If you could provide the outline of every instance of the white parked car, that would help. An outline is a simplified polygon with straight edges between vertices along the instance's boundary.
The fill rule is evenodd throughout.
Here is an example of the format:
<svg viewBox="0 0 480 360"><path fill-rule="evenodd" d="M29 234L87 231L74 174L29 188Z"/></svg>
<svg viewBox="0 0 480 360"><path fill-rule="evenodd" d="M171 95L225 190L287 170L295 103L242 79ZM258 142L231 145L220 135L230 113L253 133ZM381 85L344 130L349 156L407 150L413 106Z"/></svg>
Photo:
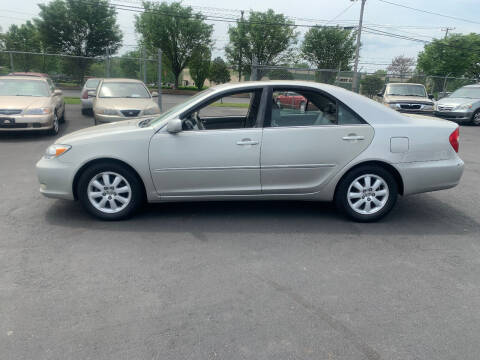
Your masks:
<svg viewBox="0 0 480 360"><path fill-rule="evenodd" d="M108 79L103 79L98 86L95 98L93 104L93 109L95 124L112 122L124 120L134 117L142 117L156 115L160 113L160 109L158 105L158 93L154 92L151 94L143 82L139 80L129 79L110 78Z"/></svg>
<svg viewBox="0 0 480 360"><path fill-rule="evenodd" d="M406 116L367 98L338 87L308 82L289 81L223 84L204 91L159 116L113 123L81 130L58 139L37 164L40 191L46 196L80 201L90 213L102 219L122 219L134 213L145 199L150 202L209 200L301 200L334 201L344 212L357 221L373 221L381 218L391 210L399 195L408 195L454 187L460 181L464 164L457 154L459 133L458 125L449 121L432 118ZM278 108L275 100L278 94L291 92L306 99L305 109Z"/></svg>

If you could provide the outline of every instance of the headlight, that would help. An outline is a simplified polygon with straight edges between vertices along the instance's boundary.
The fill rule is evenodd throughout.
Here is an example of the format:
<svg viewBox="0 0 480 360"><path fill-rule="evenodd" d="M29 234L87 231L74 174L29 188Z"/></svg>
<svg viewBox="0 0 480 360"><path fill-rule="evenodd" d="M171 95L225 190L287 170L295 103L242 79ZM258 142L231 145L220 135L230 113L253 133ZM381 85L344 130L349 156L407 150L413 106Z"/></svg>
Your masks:
<svg viewBox="0 0 480 360"><path fill-rule="evenodd" d="M53 144L54 145L49 146L46 151L44 156L46 159L50 159L55 158L60 156L72 148L71 147L70 145Z"/></svg>
<svg viewBox="0 0 480 360"><path fill-rule="evenodd" d="M98 115L99 114L108 115L118 115L118 114L117 110L111 109L101 109L97 110Z"/></svg>
<svg viewBox="0 0 480 360"><path fill-rule="evenodd" d="M423 108L423 110L428 110L426 111L430 110L434 110L434 105L424 105Z"/></svg>
<svg viewBox="0 0 480 360"><path fill-rule="evenodd" d="M454 107L454 111L461 111L470 110L472 108L472 104L471 103L468 103L460 105L455 108Z"/></svg>
<svg viewBox="0 0 480 360"><path fill-rule="evenodd" d="M387 103L388 106L393 109L397 109L397 105L399 104L396 103Z"/></svg>
<svg viewBox="0 0 480 360"><path fill-rule="evenodd" d="M143 115L152 115L159 114L160 112L159 108L157 107L150 107L152 108L145 109L143 113L145 114Z"/></svg>
<svg viewBox="0 0 480 360"><path fill-rule="evenodd" d="M34 108L24 111L25 116L26 115L46 115L52 113L51 108Z"/></svg>

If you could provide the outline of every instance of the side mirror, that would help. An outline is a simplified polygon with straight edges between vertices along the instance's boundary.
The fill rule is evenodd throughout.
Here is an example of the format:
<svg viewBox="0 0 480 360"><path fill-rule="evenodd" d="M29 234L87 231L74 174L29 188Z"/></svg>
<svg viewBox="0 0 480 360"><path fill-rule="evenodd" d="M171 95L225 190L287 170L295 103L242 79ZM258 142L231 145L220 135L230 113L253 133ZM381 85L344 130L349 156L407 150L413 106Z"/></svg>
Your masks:
<svg viewBox="0 0 480 360"><path fill-rule="evenodd" d="M172 119L168 122L167 127L167 131L172 134L180 132L183 130L182 126L182 122L180 119L176 118L177 119Z"/></svg>
<svg viewBox="0 0 480 360"><path fill-rule="evenodd" d="M155 92L155 91L151 93L151 96L154 97L158 97L159 93L158 95L158 92Z"/></svg>
<svg viewBox="0 0 480 360"><path fill-rule="evenodd" d="M53 93L53 95L61 95L63 94L62 90L58 89L55 89Z"/></svg>
<svg viewBox="0 0 480 360"><path fill-rule="evenodd" d="M88 91L87 92L88 98L91 98L96 97L96 91L94 90L90 90Z"/></svg>
<svg viewBox="0 0 480 360"><path fill-rule="evenodd" d="M383 93L382 92L378 92L377 95L379 97L383 97Z"/></svg>
<svg viewBox="0 0 480 360"><path fill-rule="evenodd" d="M430 99L434 99L434 94L429 94L428 97Z"/></svg>

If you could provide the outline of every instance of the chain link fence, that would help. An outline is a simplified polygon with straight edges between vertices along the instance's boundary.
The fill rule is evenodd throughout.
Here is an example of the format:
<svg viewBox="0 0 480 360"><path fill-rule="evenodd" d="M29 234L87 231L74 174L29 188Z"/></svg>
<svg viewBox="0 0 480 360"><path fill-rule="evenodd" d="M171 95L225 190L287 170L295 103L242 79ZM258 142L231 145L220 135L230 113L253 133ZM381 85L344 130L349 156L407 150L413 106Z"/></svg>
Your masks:
<svg viewBox="0 0 480 360"><path fill-rule="evenodd" d="M251 71L251 80L297 80L310 81L335 85L371 97L381 90L385 84L395 82L419 83L425 85L428 92L434 94L436 98L440 98L453 91L463 86L478 83L479 79L460 77L453 77L448 75L442 76L431 76L415 73L395 74L384 72L377 72L373 73L361 72L357 73L358 79L358 89L353 89L353 79L355 75L353 71L343 71L336 69L297 68L293 67L258 65L254 64Z"/></svg>

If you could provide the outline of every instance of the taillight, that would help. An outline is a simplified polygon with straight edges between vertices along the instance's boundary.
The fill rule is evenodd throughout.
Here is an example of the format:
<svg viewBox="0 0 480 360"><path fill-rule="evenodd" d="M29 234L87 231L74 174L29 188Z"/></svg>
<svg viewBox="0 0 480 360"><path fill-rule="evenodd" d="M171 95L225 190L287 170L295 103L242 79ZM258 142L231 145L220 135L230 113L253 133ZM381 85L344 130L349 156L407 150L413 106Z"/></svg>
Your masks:
<svg viewBox="0 0 480 360"><path fill-rule="evenodd" d="M86 90L85 89L82 93L82 99L88 99L88 91Z"/></svg>
<svg viewBox="0 0 480 360"><path fill-rule="evenodd" d="M449 137L449 139L450 143L454 150L458 153L459 149L459 127L457 127L451 134Z"/></svg>

